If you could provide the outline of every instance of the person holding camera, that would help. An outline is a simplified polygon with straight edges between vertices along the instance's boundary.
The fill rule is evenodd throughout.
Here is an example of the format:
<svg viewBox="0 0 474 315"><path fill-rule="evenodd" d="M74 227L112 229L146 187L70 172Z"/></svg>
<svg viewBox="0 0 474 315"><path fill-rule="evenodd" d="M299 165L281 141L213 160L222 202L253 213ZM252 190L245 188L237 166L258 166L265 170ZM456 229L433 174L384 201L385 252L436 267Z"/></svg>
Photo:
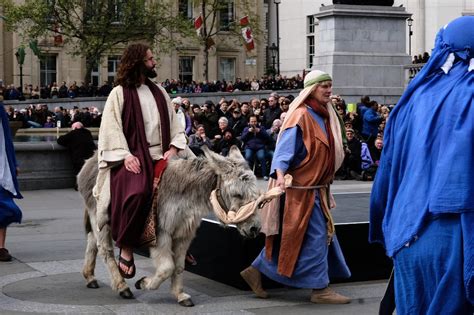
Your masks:
<svg viewBox="0 0 474 315"><path fill-rule="evenodd" d="M242 133L241 140L243 142L245 151L245 158L252 169L255 161L255 157L257 158L260 164L261 168L261 176L265 179L263 180L268 180L268 176L266 162L266 152L265 145L270 141L270 137L264 128L259 126L257 120L257 116L253 115L249 117L249 123Z"/></svg>

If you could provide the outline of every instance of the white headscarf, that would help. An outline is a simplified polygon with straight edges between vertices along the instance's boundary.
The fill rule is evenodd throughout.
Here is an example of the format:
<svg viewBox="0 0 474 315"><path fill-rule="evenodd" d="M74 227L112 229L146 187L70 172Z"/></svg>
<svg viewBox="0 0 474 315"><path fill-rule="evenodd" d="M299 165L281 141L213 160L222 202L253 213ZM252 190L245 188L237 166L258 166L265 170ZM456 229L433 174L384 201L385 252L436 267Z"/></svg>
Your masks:
<svg viewBox="0 0 474 315"><path fill-rule="evenodd" d="M306 100L321 82L332 81L331 77L329 74L319 70L313 70L306 75L304 81L304 88L289 106L289 110L281 128L280 135L283 130L286 129L287 122L289 121L288 117L299 107L304 105ZM335 152L335 168L334 173L341 166L344 159L344 153L340 120L338 115L331 103L325 104L329 114L329 121L334 140Z"/></svg>

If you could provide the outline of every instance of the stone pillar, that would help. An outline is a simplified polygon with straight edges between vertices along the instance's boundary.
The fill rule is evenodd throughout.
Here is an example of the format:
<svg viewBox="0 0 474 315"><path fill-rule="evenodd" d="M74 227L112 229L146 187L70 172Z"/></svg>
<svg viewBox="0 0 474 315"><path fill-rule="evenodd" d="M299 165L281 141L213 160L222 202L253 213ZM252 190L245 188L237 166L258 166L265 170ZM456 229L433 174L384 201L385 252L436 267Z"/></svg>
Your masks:
<svg viewBox="0 0 474 315"><path fill-rule="evenodd" d="M347 102L358 102L362 95L368 95L379 103L390 104L396 103L404 90L405 79L403 66L412 62L406 50L407 38L407 26L406 19L412 15L402 7L347 5L323 6L315 17L319 19L319 41L317 45L315 64L313 68L325 71L333 76L334 92L344 97Z"/></svg>

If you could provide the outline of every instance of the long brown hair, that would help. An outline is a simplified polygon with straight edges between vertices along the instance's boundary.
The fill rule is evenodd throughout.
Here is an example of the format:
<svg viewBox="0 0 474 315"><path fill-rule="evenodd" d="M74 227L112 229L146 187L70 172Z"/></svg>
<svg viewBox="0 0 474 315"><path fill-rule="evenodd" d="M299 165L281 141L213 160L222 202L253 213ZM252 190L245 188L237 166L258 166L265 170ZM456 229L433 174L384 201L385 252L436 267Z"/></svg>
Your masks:
<svg viewBox="0 0 474 315"><path fill-rule="evenodd" d="M145 68L144 58L146 57L147 50L151 48L147 45L142 43L136 43L128 46L125 50L121 58L120 64L117 72L116 85L120 85L126 87L136 87L143 83L142 80Z"/></svg>

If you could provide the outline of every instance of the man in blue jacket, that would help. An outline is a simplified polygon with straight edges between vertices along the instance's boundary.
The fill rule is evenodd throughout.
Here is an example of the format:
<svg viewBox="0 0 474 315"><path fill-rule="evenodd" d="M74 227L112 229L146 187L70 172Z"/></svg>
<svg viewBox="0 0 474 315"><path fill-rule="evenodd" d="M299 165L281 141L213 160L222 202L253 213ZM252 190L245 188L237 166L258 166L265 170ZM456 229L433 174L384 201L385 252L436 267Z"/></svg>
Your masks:
<svg viewBox="0 0 474 315"><path fill-rule="evenodd" d="M245 158L252 169L255 160L255 156L256 156L261 166L261 176L265 179L263 180L268 180L268 176L266 162L266 144L270 141L270 137L264 128L259 126L257 120L257 116L253 115L249 117L249 126L245 128L242 133L241 140L244 144L245 154Z"/></svg>
<svg viewBox="0 0 474 315"><path fill-rule="evenodd" d="M380 123L381 123L382 119L379 113L377 112L378 108L378 103L375 101L371 101L370 106L365 112L363 116L362 136L363 136L370 149L374 147L374 142L377 137Z"/></svg>

